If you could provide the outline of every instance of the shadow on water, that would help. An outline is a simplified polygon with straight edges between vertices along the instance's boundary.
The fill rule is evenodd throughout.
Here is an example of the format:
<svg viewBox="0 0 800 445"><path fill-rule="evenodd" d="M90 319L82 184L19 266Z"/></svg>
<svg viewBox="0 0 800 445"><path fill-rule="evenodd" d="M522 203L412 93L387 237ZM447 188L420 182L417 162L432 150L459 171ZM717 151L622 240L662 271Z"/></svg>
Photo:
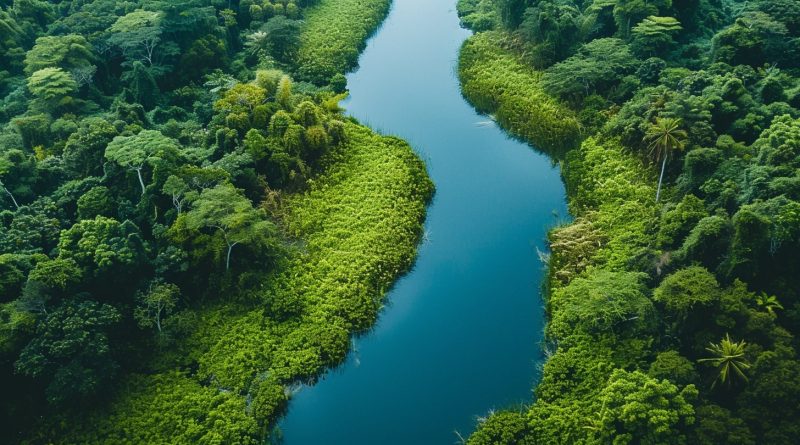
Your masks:
<svg viewBox="0 0 800 445"><path fill-rule="evenodd" d="M546 251L545 233L567 215L564 190L559 173L548 157L507 136L489 116L479 114L462 98L455 69L459 48L470 33L459 27L454 0L395 0L390 16L368 44L357 71L347 76L351 96L345 104L349 114L362 122L407 140L426 162L437 191L428 211L425 236L414 268L396 284L387 297L387 303L374 330L353 340L355 345L345 364L323 376L317 384L297 391L280 426L283 445L452 444L473 431L477 420L492 410L518 406L531 400L531 391L542 361L543 311L538 289L544 272L537 252Z"/></svg>

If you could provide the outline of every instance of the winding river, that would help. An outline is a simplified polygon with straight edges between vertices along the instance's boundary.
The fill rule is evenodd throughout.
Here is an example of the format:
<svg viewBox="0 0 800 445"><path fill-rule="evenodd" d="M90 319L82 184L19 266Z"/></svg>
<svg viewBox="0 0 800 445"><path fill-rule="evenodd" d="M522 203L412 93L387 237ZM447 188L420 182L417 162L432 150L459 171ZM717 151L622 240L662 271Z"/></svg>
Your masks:
<svg viewBox="0 0 800 445"><path fill-rule="evenodd" d="M457 432L466 437L475 427L477 418L494 409L531 401L531 390L542 359L539 346L543 327L543 309L538 293L543 270L536 251L545 248L545 232L566 215L564 185L548 157L509 137L486 116L476 113L460 94L456 70L458 50L470 33L459 27L454 0L395 0L391 13L360 58L360 68L348 76L351 97L345 104L350 115L384 133L400 136L411 143L426 162L437 191L426 220L427 235L413 271L401 279L387 297L388 304L373 332L354 340L354 349L344 365L326 375L316 386L303 388L293 398L287 415L280 425L286 445L328 445L451 444L458 441Z"/></svg>

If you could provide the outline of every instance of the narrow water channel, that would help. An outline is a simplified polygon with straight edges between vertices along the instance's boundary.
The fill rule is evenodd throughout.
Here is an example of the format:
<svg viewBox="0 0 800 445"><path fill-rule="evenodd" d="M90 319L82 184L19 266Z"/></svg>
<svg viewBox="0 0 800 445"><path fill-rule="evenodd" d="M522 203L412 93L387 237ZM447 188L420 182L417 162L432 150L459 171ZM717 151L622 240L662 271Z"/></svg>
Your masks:
<svg viewBox="0 0 800 445"><path fill-rule="evenodd" d="M543 311L538 292L543 272L536 249L543 249L546 230L566 215L564 188L557 171L546 156L508 137L486 116L479 115L461 96L456 71L458 49L470 33L459 27L454 0L395 0L390 15L360 58L360 68L348 76L351 97L345 105L350 115L384 133L400 136L411 143L426 162L438 192L428 212L427 235L413 271L399 281L387 298L388 303L374 331L354 341L355 348L345 365L327 374L316 386L303 388L291 401L289 412L280 425L286 445L454 444L458 439L455 430L465 437L474 429L477 416L485 415L489 410L531 401L531 390L541 358L538 345L543 329Z"/></svg>

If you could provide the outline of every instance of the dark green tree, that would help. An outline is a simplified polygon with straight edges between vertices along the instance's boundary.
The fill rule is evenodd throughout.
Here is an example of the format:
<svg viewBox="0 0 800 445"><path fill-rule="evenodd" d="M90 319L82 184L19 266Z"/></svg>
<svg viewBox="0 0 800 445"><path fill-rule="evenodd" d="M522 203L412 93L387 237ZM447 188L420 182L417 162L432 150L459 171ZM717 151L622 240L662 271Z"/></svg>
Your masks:
<svg viewBox="0 0 800 445"><path fill-rule="evenodd" d="M62 404L83 400L94 395L108 384L115 374L118 366L113 357L108 330L121 320L120 314L111 306L90 301L67 301L56 310L48 314L36 328L35 336L22 351L14 366L18 372L45 382L48 401L54 404Z"/></svg>

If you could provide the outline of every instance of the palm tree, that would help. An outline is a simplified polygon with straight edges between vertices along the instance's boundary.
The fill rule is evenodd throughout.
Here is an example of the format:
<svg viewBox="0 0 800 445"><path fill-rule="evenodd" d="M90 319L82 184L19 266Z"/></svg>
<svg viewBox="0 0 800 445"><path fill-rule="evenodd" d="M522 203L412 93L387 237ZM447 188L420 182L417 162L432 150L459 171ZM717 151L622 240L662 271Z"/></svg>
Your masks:
<svg viewBox="0 0 800 445"><path fill-rule="evenodd" d="M776 296L769 296L765 293L762 292L756 299L757 305L763 308L771 315L775 316L775 310L782 309L785 308L781 305Z"/></svg>
<svg viewBox="0 0 800 445"><path fill-rule="evenodd" d="M661 161L662 165L657 188L656 202L659 202L661 188L666 164L674 150L683 150L688 136L686 131L680 128L683 120L675 118L664 118L658 117L648 130L644 138L644 142L649 142L649 146L651 154L654 158L655 162Z"/></svg>
<svg viewBox="0 0 800 445"><path fill-rule="evenodd" d="M738 376L746 382L749 380L743 371L751 367L744 355L746 342L743 340L739 342L733 342L727 333L719 344L712 343L705 349L714 355L714 357L697 360L700 362L708 362L719 369L719 377L712 385L712 389L718 380L729 385L732 381L732 375Z"/></svg>

